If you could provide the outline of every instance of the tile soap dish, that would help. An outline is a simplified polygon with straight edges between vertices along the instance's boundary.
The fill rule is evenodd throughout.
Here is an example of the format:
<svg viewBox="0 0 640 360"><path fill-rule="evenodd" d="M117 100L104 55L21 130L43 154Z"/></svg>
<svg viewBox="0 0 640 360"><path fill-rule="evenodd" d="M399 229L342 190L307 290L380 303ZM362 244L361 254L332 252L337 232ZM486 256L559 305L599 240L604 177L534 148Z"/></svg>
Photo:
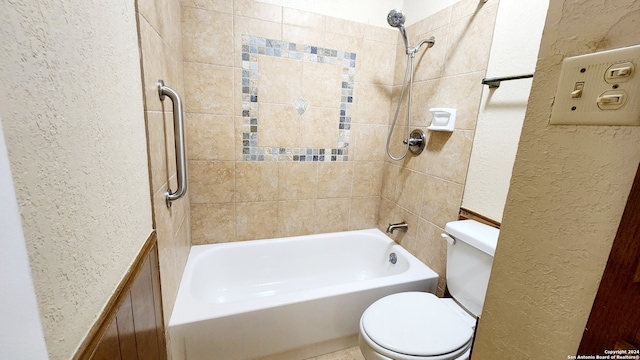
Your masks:
<svg viewBox="0 0 640 360"><path fill-rule="evenodd" d="M431 124L427 129L434 131L447 131L452 132L454 131L456 114L456 108L432 108L428 110L431 112L433 116Z"/></svg>

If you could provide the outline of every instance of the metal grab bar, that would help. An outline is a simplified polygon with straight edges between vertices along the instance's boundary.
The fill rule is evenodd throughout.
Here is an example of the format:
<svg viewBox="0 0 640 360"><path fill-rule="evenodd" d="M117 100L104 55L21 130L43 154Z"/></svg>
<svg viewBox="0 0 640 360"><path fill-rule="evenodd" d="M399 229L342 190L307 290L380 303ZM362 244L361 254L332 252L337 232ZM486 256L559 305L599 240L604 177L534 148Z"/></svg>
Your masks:
<svg viewBox="0 0 640 360"><path fill-rule="evenodd" d="M486 78L483 79L482 82L483 85L488 85L490 89L491 88L497 88L501 85L501 81L515 80L520 79L531 78L535 75L531 74L527 74L525 75L520 75L504 77Z"/></svg>
<svg viewBox="0 0 640 360"><path fill-rule="evenodd" d="M187 188L187 167L186 162L185 133L183 115L183 107L181 99L178 93L170 87L164 85L163 80L158 80L158 89L160 100L164 101L165 95L171 99L173 106L173 121L174 127L175 149L177 177L177 184L178 188L175 192L171 192L170 186L165 193L167 207L171 207L172 202L181 198L186 194Z"/></svg>

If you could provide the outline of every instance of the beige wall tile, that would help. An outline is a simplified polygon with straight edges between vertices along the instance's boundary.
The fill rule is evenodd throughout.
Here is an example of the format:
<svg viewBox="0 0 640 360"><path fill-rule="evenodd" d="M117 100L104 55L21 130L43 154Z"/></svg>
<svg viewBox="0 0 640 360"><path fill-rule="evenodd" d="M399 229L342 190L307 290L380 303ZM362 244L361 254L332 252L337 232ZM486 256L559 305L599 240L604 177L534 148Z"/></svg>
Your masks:
<svg viewBox="0 0 640 360"><path fill-rule="evenodd" d="M187 147L187 155L190 160L225 160L230 161L235 159L235 148L234 144L236 140L234 128L233 117L229 116L220 116L205 114L186 113Z"/></svg>
<svg viewBox="0 0 640 360"><path fill-rule="evenodd" d="M387 131L387 125L385 125L352 124L351 129L351 144L352 148L355 147L355 153L352 159L359 161L383 161L385 157L385 151Z"/></svg>
<svg viewBox="0 0 640 360"><path fill-rule="evenodd" d="M415 70L414 75L414 81L420 81L440 78L443 72L448 40L447 27L445 27L430 31L420 36L420 40L434 36L436 40L435 44L431 48L427 48L427 45L423 45L421 49L416 55L414 61ZM406 55L404 55L403 63L405 64L399 69L404 70L406 63Z"/></svg>
<svg viewBox="0 0 640 360"><path fill-rule="evenodd" d="M324 32L322 31L311 28L282 24L282 36L283 40L293 43L300 44L323 47L328 46L325 42L324 36Z"/></svg>
<svg viewBox="0 0 640 360"><path fill-rule="evenodd" d="M355 83L352 123L381 124L389 124L389 119L388 114L391 107L392 87L388 86L363 83Z"/></svg>
<svg viewBox="0 0 640 360"><path fill-rule="evenodd" d="M356 64L356 72L355 77L356 81L384 85L392 85L394 78L395 57L396 47L395 42L392 44L369 40L363 40L363 46L362 55L358 54Z"/></svg>
<svg viewBox="0 0 640 360"><path fill-rule="evenodd" d="M320 63L308 62L304 62L303 67L303 90L302 94L311 106L317 107L340 108L342 92L342 82L343 66Z"/></svg>
<svg viewBox="0 0 640 360"><path fill-rule="evenodd" d="M229 204L191 204L191 211L192 241L194 245L218 243L235 241L235 222L236 217L235 212L235 204L231 203Z"/></svg>
<svg viewBox="0 0 640 360"><path fill-rule="evenodd" d="M233 202L235 197L235 162L196 161L192 160L188 162L188 167L190 182L190 197L191 203L214 203Z"/></svg>
<svg viewBox="0 0 640 360"><path fill-rule="evenodd" d="M237 240L243 240L266 239L275 238L277 234L278 216L278 202L246 202L246 203L236 203L236 232Z"/></svg>
<svg viewBox="0 0 640 360"><path fill-rule="evenodd" d="M351 197L353 176L353 162L324 162L318 164L318 198L346 198Z"/></svg>
<svg viewBox="0 0 640 360"><path fill-rule="evenodd" d="M259 19L280 23L282 22L282 8L281 6L264 3L251 0L234 0L234 14L237 15Z"/></svg>
<svg viewBox="0 0 640 360"><path fill-rule="evenodd" d="M317 195L317 172L318 167L317 163L289 162L280 162L278 176L279 186L279 200L308 199L315 199Z"/></svg>
<svg viewBox="0 0 640 360"><path fill-rule="evenodd" d="M166 71L166 77L163 78L165 85L170 87L179 93L182 99L184 99L184 76L182 56L182 51L176 51L168 46L164 46L165 65ZM169 99L166 106L173 107Z"/></svg>
<svg viewBox="0 0 640 360"><path fill-rule="evenodd" d="M408 59L405 52L405 48L403 43L398 43L396 47L395 63L394 68L394 76L393 85L398 86L402 85L406 74L407 78L407 81L409 81L409 74L406 73ZM417 72L419 70L414 70L414 78L416 78ZM418 60L414 58L414 66ZM421 54L416 57L418 58L423 54Z"/></svg>
<svg viewBox="0 0 640 360"><path fill-rule="evenodd" d="M464 182L473 135L472 131L456 131L449 135L427 133L428 149L418 157L410 155L401 162L387 162L385 152L386 138L398 98L406 61L402 41L396 29L376 27L249 0L231 1L201 0L185 0L183 22L185 36L184 55L188 59L184 66L184 74L190 89L185 91L187 110L201 114L187 116L194 127L189 130L190 156L203 160L234 160L230 179L223 188L224 196L206 193L218 176L207 176L216 161L200 161L195 174L203 179L203 184L191 186L192 208L214 202L225 207L236 204L234 238L243 240L373 227L404 220L410 223L409 234L394 234L395 239L415 252L428 249L418 234L419 216L423 212L422 195L428 173L455 187L453 197ZM242 52L242 34L320 46L357 53L354 96L350 137L349 161L344 163L242 162L242 95L241 90ZM258 55L259 119L258 117L259 146L335 148L338 135L337 126L342 74L342 67ZM436 35L436 45L428 50L424 48L416 57L412 128L424 128L431 123L430 107L456 107L461 113L457 129L470 130L474 128L479 96L477 83L485 70L473 68L484 64L477 59L466 60L470 51L476 58L489 51L491 33L470 34L472 28L487 27L496 10L485 6L475 14L464 1L457 8L468 13L449 27L452 8L445 9L437 18L421 21L408 30L413 42ZM401 110L392 141L392 151L397 157L404 149L402 141L406 136L406 105ZM233 22L233 34L221 37L233 40L233 52L224 52L221 46L200 46L198 42L214 42L219 33L230 31L229 22ZM310 103L303 117L298 115L292 104L302 96ZM213 149L207 138L231 137L226 148ZM212 28L198 29L200 18L216 24L226 24L220 32ZM211 94L215 88L235 89L236 93ZM295 216L301 214L310 220L302 224ZM445 60L449 61L447 77L443 80ZM220 61L221 66L194 63ZM236 116L225 126L221 125L232 113ZM187 32L199 32L191 38ZM227 67L235 62L235 70Z"/></svg>
<svg viewBox="0 0 640 360"><path fill-rule="evenodd" d="M309 235L314 233L315 223L315 200L296 200L292 201L282 201L278 202L278 237L296 236L303 235Z"/></svg>
<svg viewBox="0 0 640 360"><path fill-rule="evenodd" d="M447 76L486 70L491 43L497 7L492 6L474 16L465 17L452 23L449 27L448 32L448 36L447 49L445 57L445 66L443 74Z"/></svg>
<svg viewBox="0 0 640 360"><path fill-rule="evenodd" d="M368 25L365 27L364 40L372 40L388 44L392 44L395 46L400 38L400 34L398 30L393 28L380 27L378 26Z"/></svg>
<svg viewBox="0 0 640 360"><path fill-rule="evenodd" d="M356 161L354 167L354 171L352 193L352 197L360 196L364 197L369 196L379 196L381 191L383 175L383 169L384 163L380 161L371 162L367 161Z"/></svg>
<svg viewBox="0 0 640 360"><path fill-rule="evenodd" d="M295 60L268 56L258 56L258 87L259 91L258 98L260 105L267 103L293 105L297 99L303 96L302 78L303 70L303 62L299 60Z"/></svg>
<svg viewBox="0 0 640 360"><path fill-rule="evenodd" d="M400 167L394 162L387 161L384 163L383 176L381 195L382 197L388 200L397 201L396 196L396 186L399 175Z"/></svg>
<svg viewBox="0 0 640 360"><path fill-rule="evenodd" d="M388 123L389 125L393 124L394 117L396 120L396 126L407 126L408 104L408 89L407 87L402 95L402 86L398 85L393 87L392 92L391 105L389 109ZM398 110L398 104L401 94L402 96L402 100L400 103L400 107ZM416 97L413 101L419 101ZM395 115L397 110L397 116Z"/></svg>
<svg viewBox="0 0 640 360"><path fill-rule="evenodd" d="M188 216L190 207L189 193L187 190L187 194L181 199L173 202L170 208L168 209L173 222L173 235L175 239L179 239L179 232L182 231L180 228Z"/></svg>
<svg viewBox="0 0 640 360"><path fill-rule="evenodd" d="M184 62L184 76L185 82L190 85L185 89L185 95L186 111L192 112L213 114L220 115L233 115L233 72L227 67L189 62Z"/></svg>
<svg viewBox="0 0 640 360"><path fill-rule="evenodd" d="M188 221L183 219L182 223L177 222L171 208L166 208L165 195L166 189L161 189L153 195L154 229L155 227L158 239L158 248L159 262L161 270L161 286L163 301L163 311L170 314L172 312L175 300L175 295L179 287L182 271L186 262L191 242L190 234L187 230L185 225ZM166 324L169 319L165 319Z"/></svg>
<svg viewBox="0 0 640 360"><path fill-rule="evenodd" d="M181 53L182 51L181 7L180 0L167 0L155 5L158 14L160 25L159 32L170 48L176 53Z"/></svg>
<svg viewBox="0 0 640 360"><path fill-rule="evenodd" d="M160 36L147 21L144 17L138 15L139 21L139 32L141 51L141 58L143 73L144 98L145 110L151 110L158 111L162 110L162 103L159 98L157 84L158 79L163 79L167 77L167 71L165 62L164 43Z"/></svg>
<svg viewBox="0 0 640 360"><path fill-rule="evenodd" d="M173 224L174 222L171 215L171 209L166 206L166 199L165 195L166 189L160 189L153 194L152 196L154 216L154 227L157 233L159 245L164 249L169 249L176 245L172 243L174 233Z"/></svg>
<svg viewBox="0 0 640 360"><path fill-rule="evenodd" d="M352 36L327 32L324 34L325 40L325 45L332 48L336 50L342 50L347 52L356 53L356 64L359 60L358 56L362 56L362 45L363 39L359 37Z"/></svg>
<svg viewBox="0 0 640 360"><path fill-rule="evenodd" d="M136 4L138 15L143 17L145 21L159 33L160 29L160 21L156 4L156 1L152 0L138 0Z"/></svg>
<svg viewBox="0 0 640 360"><path fill-rule="evenodd" d="M488 0L486 3L473 0L463 0L458 2L451 7L451 20L454 21L464 17L476 14L476 16L482 12L493 11L497 6L499 0Z"/></svg>
<svg viewBox="0 0 640 360"><path fill-rule="evenodd" d="M463 185L455 183L431 176L424 176L422 186L424 190L422 201L418 203L421 207L420 212L421 217L438 226L444 228L447 222L457 220L463 192L464 188Z"/></svg>
<svg viewBox="0 0 640 360"><path fill-rule="evenodd" d="M243 145L242 141L236 139L242 139L243 130L243 118L238 116L234 116L234 123L235 139L233 142L235 149L235 161L242 161L242 149Z"/></svg>
<svg viewBox="0 0 640 360"><path fill-rule="evenodd" d="M413 88L413 95L412 99L417 100L412 102L412 115L411 113L412 129L417 126L420 127L425 127L431 124L432 115L429 111L430 108L441 107L437 101L441 80L430 80L428 81L423 81L415 82Z"/></svg>
<svg viewBox="0 0 640 360"><path fill-rule="evenodd" d="M323 148L336 148L338 144L340 112L338 108L324 108L310 107L300 118L299 131L300 147Z"/></svg>
<svg viewBox="0 0 640 360"><path fill-rule="evenodd" d="M459 129L474 130L475 128L483 86L481 82L486 72L483 71L457 76L443 78L440 82L437 105L440 107L447 107L456 108L456 119L455 128Z"/></svg>
<svg viewBox="0 0 640 360"><path fill-rule="evenodd" d="M416 252L416 256L439 275L443 280L446 276L447 243L440 235L444 233L444 229L436 226L433 224L423 219L419 220L418 238Z"/></svg>
<svg viewBox="0 0 640 360"><path fill-rule="evenodd" d="M473 140L473 131L461 130L457 130L452 133L438 132L434 132L430 134L429 141L425 150L426 155L431 161L427 161L426 173L459 183L464 184L468 167Z"/></svg>
<svg viewBox="0 0 640 360"><path fill-rule="evenodd" d="M166 184L168 180L167 159L167 146L163 114L158 112L146 112L148 151L151 182L152 191L157 191L161 189L166 189Z"/></svg>
<svg viewBox="0 0 640 360"><path fill-rule="evenodd" d="M325 28L327 16L309 12L290 8L284 6L282 16L282 23L285 24L314 29L323 32L325 31Z"/></svg>
<svg viewBox="0 0 640 360"><path fill-rule="evenodd" d="M396 188L396 195L398 205L401 206L410 211L417 214L421 207L421 200L423 196L424 187L426 175L406 168L402 168L399 173Z"/></svg>
<svg viewBox="0 0 640 360"><path fill-rule="evenodd" d="M183 6L187 6L200 8L222 12L227 13L233 13L233 0L181 0Z"/></svg>
<svg viewBox="0 0 640 360"><path fill-rule="evenodd" d="M270 104L266 103L259 105L258 128L258 142L259 146L274 147L301 147L299 134L301 118L294 108L290 105Z"/></svg>
<svg viewBox="0 0 640 360"><path fill-rule="evenodd" d="M236 165L236 202L264 201L277 200L278 196L278 162L238 162Z"/></svg>
<svg viewBox="0 0 640 360"><path fill-rule="evenodd" d="M414 34L424 34L428 32L442 27L446 27L450 23L451 19L452 7L450 6L436 13L413 24L407 28L407 32Z"/></svg>
<svg viewBox="0 0 640 360"><path fill-rule="evenodd" d="M182 16L183 48L184 60L189 61L220 65L230 66L234 66L233 51L233 30L232 17L228 14L220 12L188 7L183 7Z"/></svg>
<svg viewBox="0 0 640 360"><path fill-rule="evenodd" d="M365 34L365 30L368 26L368 25L358 22L332 17L326 17L326 30L327 34L332 33L358 38L363 38Z"/></svg>
<svg viewBox="0 0 640 360"><path fill-rule="evenodd" d="M235 67L242 67L242 36L245 35L260 37L277 40L282 40L282 27L281 23L278 23L240 16L233 16L234 28L234 51Z"/></svg>
<svg viewBox="0 0 640 360"><path fill-rule="evenodd" d="M315 233L323 233L343 231L348 230L349 221L349 217L351 202L351 198L333 198L331 199L318 199L315 203Z"/></svg>
<svg viewBox="0 0 640 360"><path fill-rule="evenodd" d="M351 202L349 224L349 230L354 230L372 228L376 228L378 221L378 211L380 203L380 196L370 197L352 198Z"/></svg>

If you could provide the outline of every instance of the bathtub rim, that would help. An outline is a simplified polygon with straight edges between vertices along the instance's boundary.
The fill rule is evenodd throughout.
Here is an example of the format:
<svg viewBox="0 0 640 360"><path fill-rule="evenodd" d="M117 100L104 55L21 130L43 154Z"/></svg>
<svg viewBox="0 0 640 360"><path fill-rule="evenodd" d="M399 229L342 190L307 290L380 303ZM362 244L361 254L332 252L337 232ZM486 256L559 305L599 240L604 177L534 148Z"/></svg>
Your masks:
<svg viewBox="0 0 640 360"><path fill-rule="evenodd" d="M191 247L185 268L181 280L174 308L167 329L175 328L197 322L280 306L353 292L365 291L374 287L390 286L398 283L399 278L403 278L404 282L418 281L430 278L438 279L438 274L377 228L367 229L268 239L262 239L237 242L197 245ZM324 238L330 236L340 236L346 233L355 234L362 234L378 238L385 242L390 250L407 259L408 263L408 269L401 273L358 282L351 282L260 298L221 304L208 303L194 297L190 290L190 282L197 259L213 249L222 249L229 247L251 246L255 244L292 242L302 239Z"/></svg>

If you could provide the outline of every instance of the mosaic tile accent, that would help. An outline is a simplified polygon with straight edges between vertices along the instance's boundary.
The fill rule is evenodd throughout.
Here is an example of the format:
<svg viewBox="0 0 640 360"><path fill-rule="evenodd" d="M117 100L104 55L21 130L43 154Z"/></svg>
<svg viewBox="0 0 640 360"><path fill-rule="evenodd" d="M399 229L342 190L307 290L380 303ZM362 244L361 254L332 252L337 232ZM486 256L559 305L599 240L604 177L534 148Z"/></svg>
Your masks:
<svg viewBox="0 0 640 360"><path fill-rule="evenodd" d="M242 158L246 161L293 161L316 162L347 161L349 153L349 140L352 108L356 58L356 53L345 51L258 37L242 35L242 116L243 120L242 139ZM339 130L335 148L308 148L268 147L258 146L259 127L258 96L258 56L267 56L291 59L302 61L342 66L341 99L337 115ZM301 116L306 111L309 105L307 101L302 97L295 100L292 105Z"/></svg>
<svg viewBox="0 0 640 360"><path fill-rule="evenodd" d="M303 98L300 98L293 104L296 109L296 110L299 115L303 115L306 110L307 110L308 106L308 102Z"/></svg>

